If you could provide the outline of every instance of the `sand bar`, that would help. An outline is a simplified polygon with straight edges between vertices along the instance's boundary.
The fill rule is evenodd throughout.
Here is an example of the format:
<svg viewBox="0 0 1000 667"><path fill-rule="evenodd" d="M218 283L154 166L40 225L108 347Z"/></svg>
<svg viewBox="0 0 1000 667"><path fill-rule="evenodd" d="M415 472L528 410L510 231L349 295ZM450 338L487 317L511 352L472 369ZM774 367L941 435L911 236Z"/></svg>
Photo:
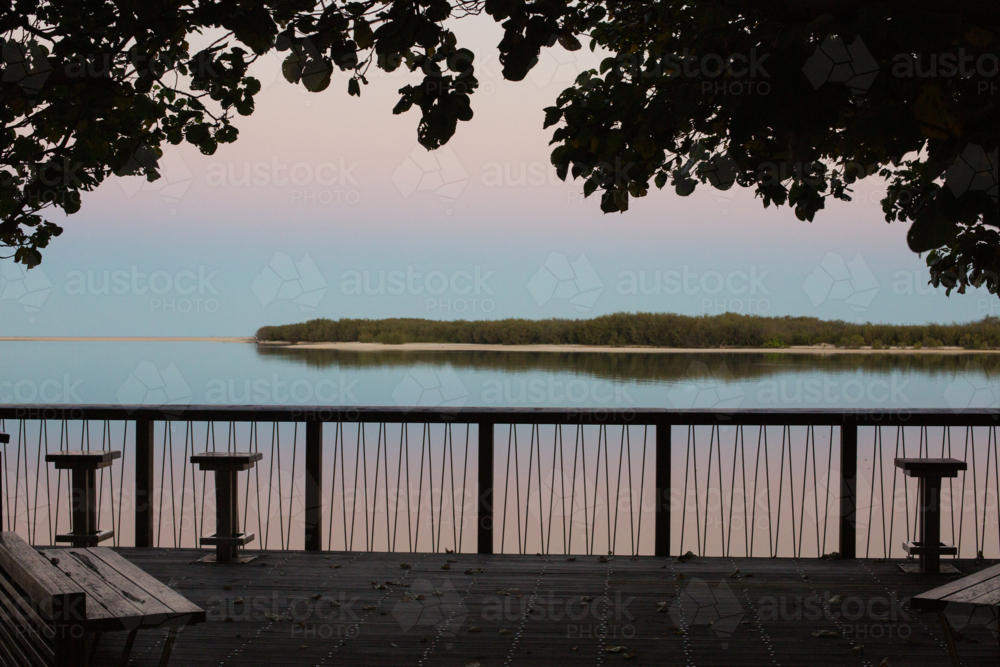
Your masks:
<svg viewBox="0 0 1000 667"><path fill-rule="evenodd" d="M83 336L43 337L37 336L24 336L20 337L0 337L0 342L208 342L231 343L252 343L256 340L251 337L141 337Z"/></svg>

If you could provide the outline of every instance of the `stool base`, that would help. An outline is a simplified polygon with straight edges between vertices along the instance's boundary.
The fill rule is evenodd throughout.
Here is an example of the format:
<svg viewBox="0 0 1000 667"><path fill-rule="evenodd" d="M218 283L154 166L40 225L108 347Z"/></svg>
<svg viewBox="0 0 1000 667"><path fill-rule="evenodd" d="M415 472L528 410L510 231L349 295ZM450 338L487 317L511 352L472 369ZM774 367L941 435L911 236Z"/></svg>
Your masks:
<svg viewBox="0 0 1000 667"><path fill-rule="evenodd" d="M57 534L55 537L55 543L67 543L74 547L92 547L97 546L102 542L112 538L114 535L114 530L105 530L89 534L77 534L73 533L63 534Z"/></svg>
<svg viewBox="0 0 1000 667"><path fill-rule="evenodd" d="M227 562L220 563L217 560L217 554L213 552L195 561L199 563L226 564L245 564L254 560L259 556L255 555L240 554L236 556L231 560Z"/></svg>
<svg viewBox="0 0 1000 667"><path fill-rule="evenodd" d="M959 570L950 564L942 563L940 564L938 572L927 572L921 568L919 562L907 562L899 564L900 569L904 572L910 574L962 574Z"/></svg>
<svg viewBox="0 0 1000 667"><path fill-rule="evenodd" d="M957 555L957 547L940 542L937 546L927 545L919 541L907 541L902 544L904 550L911 556L917 556L926 554L951 555Z"/></svg>

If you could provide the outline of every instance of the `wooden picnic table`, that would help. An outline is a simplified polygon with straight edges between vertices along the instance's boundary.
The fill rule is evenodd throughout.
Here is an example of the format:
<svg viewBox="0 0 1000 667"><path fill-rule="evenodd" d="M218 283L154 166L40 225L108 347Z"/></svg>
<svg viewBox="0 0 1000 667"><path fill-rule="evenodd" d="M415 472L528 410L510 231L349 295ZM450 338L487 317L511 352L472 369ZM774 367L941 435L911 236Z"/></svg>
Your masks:
<svg viewBox="0 0 1000 667"><path fill-rule="evenodd" d="M994 622L1000 607L1000 564L956 580L925 593L912 597L910 604L911 608L938 612L948 643L949 651L954 667L960 667L951 627L947 617L947 613L972 613L981 609L992 610Z"/></svg>
<svg viewBox="0 0 1000 667"><path fill-rule="evenodd" d="M166 666L178 634L186 626L207 621L206 612L155 578L144 572L109 548L93 547L52 548L35 550L13 533L0 533L0 566L1 582L0 617L10 616L17 626L35 626L33 633L18 632L7 626L1 631L3 650L15 664L48 664L51 658L59 665L88 665L103 632L128 631L121 665L127 663L138 630L170 628L159 665ZM75 628L73 635L78 640L91 637L89 656L85 642L47 648L42 640L49 631L44 628L47 617ZM26 595L44 612L44 616L24 615L18 595Z"/></svg>

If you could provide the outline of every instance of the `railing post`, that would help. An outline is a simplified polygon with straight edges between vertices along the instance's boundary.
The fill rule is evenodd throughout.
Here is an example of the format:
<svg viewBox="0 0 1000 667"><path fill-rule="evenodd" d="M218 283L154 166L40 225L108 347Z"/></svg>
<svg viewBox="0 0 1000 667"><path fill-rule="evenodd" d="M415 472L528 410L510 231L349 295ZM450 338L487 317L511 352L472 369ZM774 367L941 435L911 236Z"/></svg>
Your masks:
<svg viewBox="0 0 1000 667"><path fill-rule="evenodd" d="M670 555L671 509L671 426L666 424L657 424L656 429L655 445L656 453L656 466L655 479L656 499L655 508L654 555L666 557Z"/></svg>
<svg viewBox="0 0 1000 667"><path fill-rule="evenodd" d="M0 480L0 531L5 530L4 525L4 512L3 499L4 489L2 480ZM0 445L5 445L9 444L9 435L5 433L0 433ZM0 446L0 473L2 473L5 469L3 464L4 448Z"/></svg>
<svg viewBox="0 0 1000 667"><path fill-rule="evenodd" d="M841 557L847 559L856 558L857 457L858 431L857 424L841 424L840 461L840 477L839 552Z"/></svg>
<svg viewBox="0 0 1000 667"><path fill-rule="evenodd" d="M153 547L153 509L152 505L154 482L154 424L152 420L139 419L135 421L136 430L135 445L135 547Z"/></svg>
<svg viewBox="0 0 1000 667"><path fill-rule="evenodd" d="M323 421L310 421L306 423L305 454L306 477L305 484L305 551L322 551L322 445Z"/></svg>
<svg viewBox="0 0 1000 667"><path fill-rule="evenodd" d="M478 510L477 551L481 554L493 554L493 531L494 525L493 514L494 470L494 423L479 423L478 478Z"/></svg>

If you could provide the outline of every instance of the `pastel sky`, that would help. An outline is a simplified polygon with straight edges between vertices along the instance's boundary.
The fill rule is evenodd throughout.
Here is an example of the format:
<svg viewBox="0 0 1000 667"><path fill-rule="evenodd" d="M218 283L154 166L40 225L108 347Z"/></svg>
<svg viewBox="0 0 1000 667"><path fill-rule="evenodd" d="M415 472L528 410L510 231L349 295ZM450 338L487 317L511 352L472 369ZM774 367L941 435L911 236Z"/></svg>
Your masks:
<svg viewBox="0 0 1000 667"><path fill-rule="evenodd" d="M1000 300L983 292L949 297L927 286L925 262L906 248L905 225L884 223L879 203L883 187L871 180L860 183L852 204L834 203L812 223L799 222L788 209L764 209L749 191L736 188L724 193L703 186L686 199L666 190L635 201L626 215L602 215L596 197L584 201L580 183L559 182L549 164L551 130L542 130L543 111L581 70L598 64L594 54L551 48L524 82L504 82L495 48L500 31L486 19L466 20L459 34L476 53L481 90L472 97L475 116L444 149L429 154L416 143L417 113L393 116L391 110L409 74L373 74L360 99L347 97L345 77L336 78L328 91L313 95L282 80L278 55L268 56L254 67L264 87L252 117L237 119L241 139L207 158L188 146L168 149L162 161L164 178L151 184L138 177L115 179L84 198L82 212L62 221L66 232L47 249L42 267L25 274L8 260L1 263L0 335L251 335L259 326L322 317L532 318L585 317L620 311L676 312L694 315L734 312L899 323L969 321L1000 312Z"/></svg>

